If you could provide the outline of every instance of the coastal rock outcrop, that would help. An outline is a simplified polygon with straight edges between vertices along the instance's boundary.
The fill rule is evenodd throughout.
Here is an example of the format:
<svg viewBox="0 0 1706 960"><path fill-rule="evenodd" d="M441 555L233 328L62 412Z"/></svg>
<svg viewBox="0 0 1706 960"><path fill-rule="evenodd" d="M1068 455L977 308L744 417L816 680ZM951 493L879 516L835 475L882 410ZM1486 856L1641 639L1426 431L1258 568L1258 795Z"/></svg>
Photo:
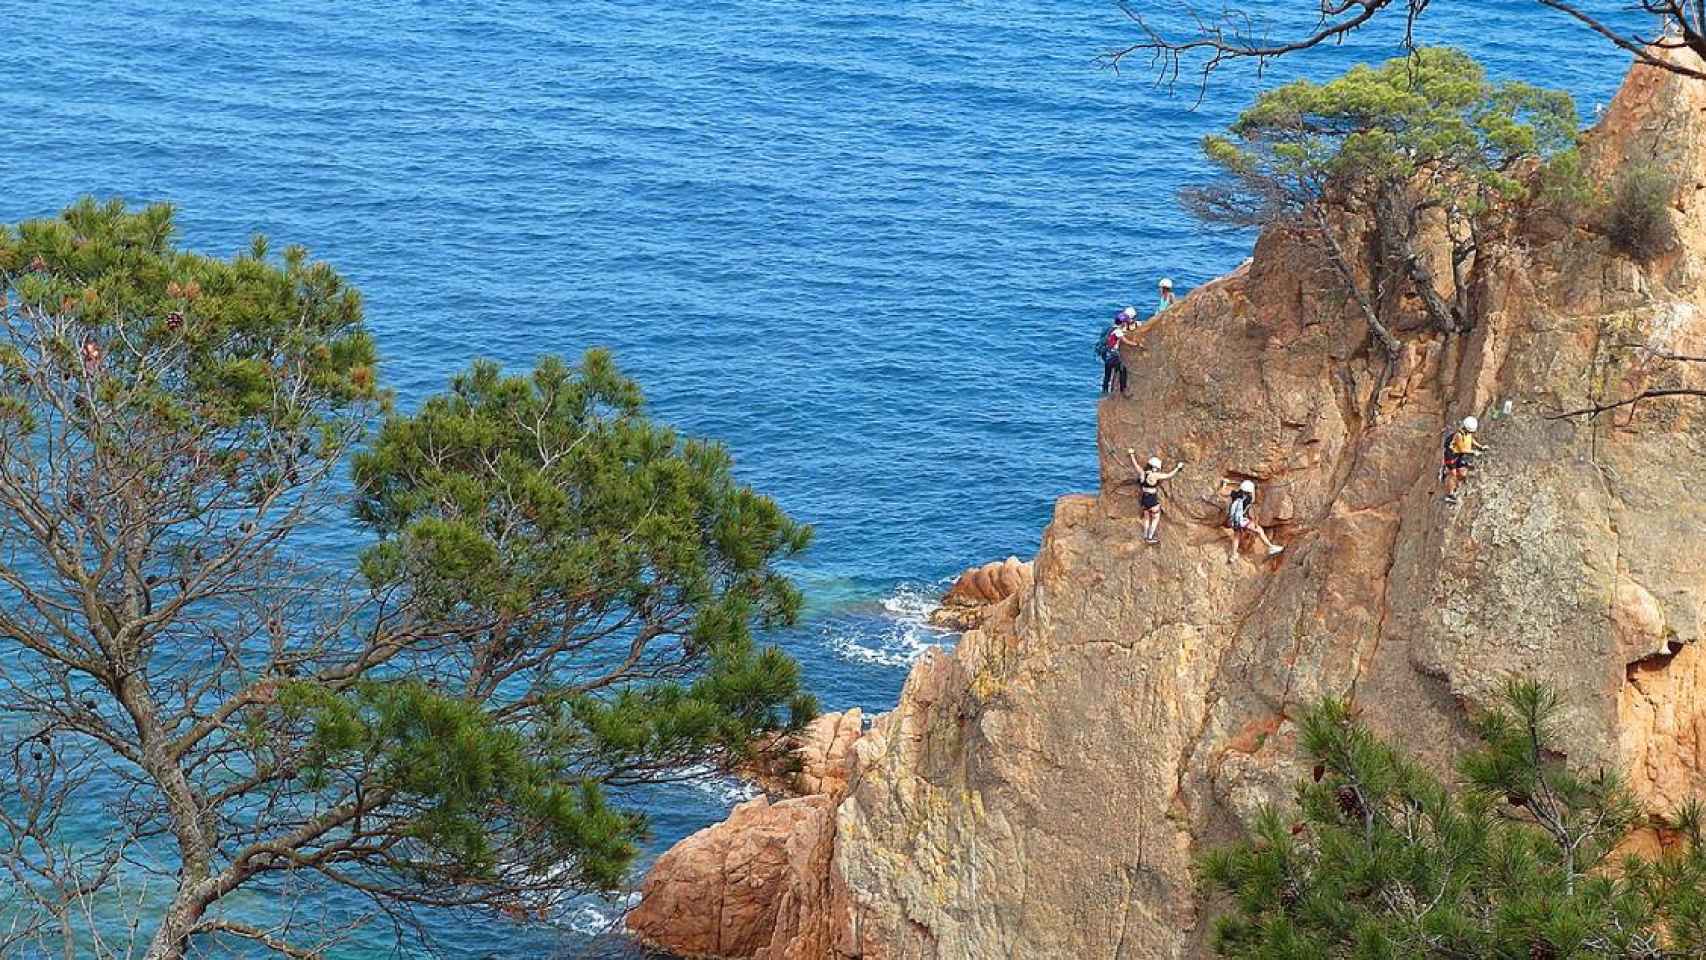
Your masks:
<svg viewBox="0 0 1706 960"><path fill-rule="evenodd" d="M672 847L654 866L641 889L641 903L629 914L626 924L640 942L684 957L731 960L754 957L771 944L790 887L822 876L828 868L828 851L815 849L832 815L833 799L825 794L772 802L762 796L738 805L725 822L701 830Z"/></svg>
<svg viewBox="0 0 1706 960"><path fill-rule="evenodd" d="M1365 720L1442 768L1471 740L1467 719L1511 673L1543 677L1562 691L1571 762L1626 770L1649 801L1666 807L1706 788L1701 596L1706 595L1706 502L1687 486L1706 471L1706 400L1635 403L1591 419L1557 415L1659 387L1706 388L1706 365L1668 358L1706 354L1706 85L1638 66L1583 149L1602 181L1634 159L1655 159L1679 178L1671 218L1678 243L1646 265L1619 255L1598 232L1537 209L1516 226L1516 237L1480 265L1474 329L1448 338L1432 329L1419 302L1386 304L1404 353L1387 365L1315 254L1276 233L1262 236L1251 263L1195 291L1124 351L1143 394L1104 400L1100 416L1101 492L1060 499L1026 584L946 651L917 662L897 706L854 742L846 785L793 818L785 845L800 866L758 916L770 926L738 941L763 960L941 960L996 957L1174 960L1204 956L1205 919L1189 870L1204 847L1239 834L1260 804L1288 799L1298 777L1293 720L1299 707L1327 695L1352 698ZM1259 483L1258 517L1287 551L1227 561L1213 487L1224 476ZM1492 450L1456 507L1443 501L1436 481L1442 432L1465 413L1478 414ZM1164 491L1163 547L1144 545L1125 448L1190 464Z"/></svg>
<svg viewBox="0 0 1706 960"><path fill-rule="evenodd" d="M934 625L962 631L973 629L981 623L987 608L1028 591L1034 580L1032 563L1010 556L1005 560L972 567L963 572L944 595L938 608L929 615L929 621Z"/></svg>
<svg viewBox="0 0 1706 960"><path fill-rule="evenodd" d="M858 708L821 715L771 753L781 761L747 773L766 790L784 797L776 803L763 796L737 806L726 821L703 829L675 845L652 867L642 887L640 902L627 918L627 927L643 944L681 956L717 960L809 960L830 955L831 916L846 916L846 908L834 909L830 867L834 834L834 808L845 798L854 766L856 744L863 732L863 713Z"/></svg>
<svg viewBox="0 0 1706 960"><path fill-rule="evenodd" d="M859 708L818 716L797 733L784 737L781 742L758 751L762 760L740 773L771 794L790 797L809 796L822 793L844 794L851 767L853 744L863 732L864 715Z"/></svg>

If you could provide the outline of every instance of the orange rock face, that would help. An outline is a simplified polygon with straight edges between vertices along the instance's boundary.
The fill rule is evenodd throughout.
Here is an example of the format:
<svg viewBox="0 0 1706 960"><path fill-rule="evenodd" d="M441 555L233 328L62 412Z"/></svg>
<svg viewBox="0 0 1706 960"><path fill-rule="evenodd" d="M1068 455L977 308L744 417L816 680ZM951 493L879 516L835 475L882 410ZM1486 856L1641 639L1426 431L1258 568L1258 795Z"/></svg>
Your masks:
<svg viewBox="0 0 1706 960"><path fill-rule="evenodd" d="M1263 804L1287 802L1299 777L1292 716L1322 696L1351 697L1367 721L1444 770L1472 737L1467 719L1512 673L1541 677L1560 689L1572 762L1627 770L1647 799L1663 808L1706 788L1706 658L1700 654L1706 562L1706 401L1654 401L1592 419L1554 419L1553 414L1658 386L1706 388L1706 364L1665 362L1660 354L1706 355L1706 83L1638 67L1583 148L1588 166L1603 179L1635 158L1655 158L1680 177L1672 219L1679 243L1653 263L1633 264L1597 233L1536 212L1520 220L1513 242L1483 253L1473 331L1448 337L1431 328L1418 301L1393 297L1381 309L1405 350L1388 368L1319 256L1274 233L1260 239L1252 262L1196 291L1150 326L1125 358L1145 392L1101 403L1101 491L1060 500L1025 583L946 653L919 660L896 707L851 744L851 768L818 819L790 821L794 857L766 913L770 938L744 955L771 960L943 960L984 957L1162 960L1205 957L1206 918L1190 873L1204 848L1237 834ZM1227 563L1214 484L1228 475L1258 482L1257 517L1286 552ZM1442 501L1437 481L1442 432L1473 412L1491 449L1455 507ZM1191 464L1164 488L1163 546L1144 545L1125 448ZM1347 236L1368 229L1346 213Z"/></svg>
<svg viewBox="0 0 1706 960"><path fill-rule="evenodd" d="M761 797L738 806L727 820L694 834L669 850L653 867L641 889L641 900L625 922L641 943L682 957L800 960L830 955L831 919L847 913L835 906L830 867L834 836L834 809L845 796L853 768L855 744L862 732L863 714L857 709L818 716L789 742L790 771L761 774L758 782L792 797L775 803Z"/></svg>
<svg viewBox="0 0 1706 960"><path fill-rule="evenodd" d="M786 890L795 882L820 876L828 863L813 863L813 851L831 813L831 798L820 795L786 800L773 804L762 796L737 806L727 821L700 831L677 844L656 863L642 888L640 903L627 919L628 927L642 943L683 956L697 958L752 958L769 947Z"/></svg>

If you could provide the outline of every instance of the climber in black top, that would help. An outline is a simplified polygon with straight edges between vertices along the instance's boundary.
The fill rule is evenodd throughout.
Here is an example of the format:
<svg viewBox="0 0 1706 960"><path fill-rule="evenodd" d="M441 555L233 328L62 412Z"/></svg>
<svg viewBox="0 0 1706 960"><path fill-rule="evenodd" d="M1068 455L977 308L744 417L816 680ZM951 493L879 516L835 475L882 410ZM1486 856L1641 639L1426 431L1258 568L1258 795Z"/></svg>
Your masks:
<svg viewBox="0 0 1706 960"><path fill-rule="evenodd" d="M1150 457L1146 468L1138 464L1133 449L1127 448L1127 454L1133 467L1138 471L1141 501L1145 524L1145 541L1150 544L1159 544L1158 530L1162 508L1160 497L1160 483L1171 479L1178 474L1185 464L1181 460L1171 472L1162 472L1163 462L1159 457Z"/></svg>

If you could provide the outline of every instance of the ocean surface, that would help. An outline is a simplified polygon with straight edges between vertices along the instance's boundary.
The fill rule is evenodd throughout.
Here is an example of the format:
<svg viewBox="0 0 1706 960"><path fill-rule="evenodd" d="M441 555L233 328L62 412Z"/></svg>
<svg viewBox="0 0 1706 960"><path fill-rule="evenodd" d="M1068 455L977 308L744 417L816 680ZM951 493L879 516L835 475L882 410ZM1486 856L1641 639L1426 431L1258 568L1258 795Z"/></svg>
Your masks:
<svg viewBox="0 0 1706 960"><path fill-rule="evenodd" d="M1257 72L1226 67L1202 90L1189 72L1168 90L1142 60L1110 72L1094 60L1137 34L1117 5L1099 0L829 0L378 2L9 1L0 64L0 222L53 214L81 194L176 202L183 243L211 253L236 253L255 230L331 261L363 290L387 380L408 408L478 355L522 368L539 355L608 346L648 393L655 416L730 445L739 475L818 528L816 545L794 571L810 600L803 624L771 637L799 658L826 709L892 707L913 658L954 638L922 625L932 597L966 564L1033 552L1057 495L1095 486L1096 332L1119 306L1149 307L1161 275L1188 290L1247 256L1249 236L1205 231L1177 210L1174 191L1206 174L1195 144L1268 85L1395 54L1398 23ZM1628 58L1530 0L1438 0L1423 23L1428 40L1466 45L1498 75L1569 89L1587 117L1614 92ZM636 956L611 928L621 903L576 902L553 931L467 915L429 919L446 957ZM640 796L655 829L648 857L721 816L746 790L710 776ZM395 949L387 928L345 945L334 957L429 956L418 943ZM1244 3L1255 15L1284 18L1292 0Z"/></svg>

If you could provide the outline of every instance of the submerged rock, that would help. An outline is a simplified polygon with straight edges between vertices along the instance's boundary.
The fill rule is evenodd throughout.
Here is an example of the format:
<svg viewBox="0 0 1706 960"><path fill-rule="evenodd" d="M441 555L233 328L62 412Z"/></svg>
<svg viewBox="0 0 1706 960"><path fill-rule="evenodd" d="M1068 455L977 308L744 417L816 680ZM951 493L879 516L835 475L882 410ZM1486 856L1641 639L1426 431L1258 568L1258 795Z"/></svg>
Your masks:
<svg viewBox="0 0 1706 960"><path fill-rule="evenodd" d="M1658 353L1706 355L1706 181L1706 85L1638 66L1583 150L1591 169L1604 178L1634 157L1658 157L1683 176L1672 217L1679 243L1656 262L1636 266L1598 236L1535 213L1482 272L1474 330L1449 339L1430 329L1420 303L1396 303L1389 312L1406 350L1389 369L1315 255L1274 233L1261 238L1252 261L1182 300L1125 352L1141 395L1103 400L1098 434L1102 451L1145 450L1192 464L1166 487L1162 547L1144 545L1127 463L1103 456L1100 493L1062 498L1023 586L988 612L951 653L933 652L915 664L898 706L853 743L847 780L821 796L748 810L690 840L704 868L683 872L673 850L649 879L636 927L654 943L680 944L657 933L673 915L706 944L710 921L679 906L697 895L721 905L739 882L737 924L717 921L716 955L782 960L928 960L988 957L1135 959L1204 957L1205 917L1191 881L1191 863L1207 846L1237 835L1261 804L1287 800L1299 777L1292 716L1322 696L1350 697L1369 724L1443 769L1472 738L1467 719L1511 673L1541 677L1561 689L1571 762L1630 770L1637 790L1662 807L1706 787L1701 757L1706 659L1699 647L1706 571L1706 504L1688 485L1706 472L1706 404L1659 400L1586 421L1547 415L1656 386L1706 387L1706 365L1663 362ZM1257 515L1287 551L1227 564L1213 488L1223 475L1257 480ZM1474 412L1493 451L1453 507L1436 486L1441 432ZM712 875L722 863L723 880L697 886L667 877ZM732 856L746 842L767 853Z"/></svg>

